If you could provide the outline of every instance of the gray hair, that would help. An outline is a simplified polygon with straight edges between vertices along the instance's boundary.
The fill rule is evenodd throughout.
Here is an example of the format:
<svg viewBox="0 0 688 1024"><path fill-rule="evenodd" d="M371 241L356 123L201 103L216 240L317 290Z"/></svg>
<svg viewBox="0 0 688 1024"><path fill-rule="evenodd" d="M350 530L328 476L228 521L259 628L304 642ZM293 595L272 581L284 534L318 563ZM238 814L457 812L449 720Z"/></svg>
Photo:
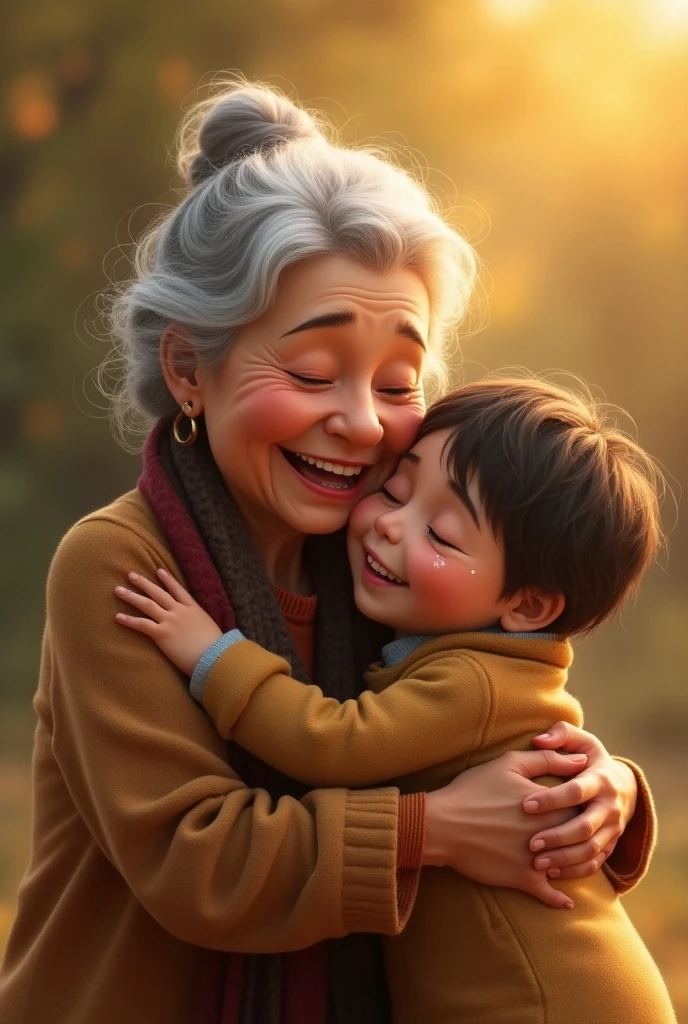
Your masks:
<svg viewBox="0 0 688 1024"><path fill-rule="evenodd" d="M224 83L219 93L193 106L180 125L177 167L189 191L178 205L150 228L138 245L134 261L135 277L115 294L108 316L115 351L101 369L101 381L106 379L115 362L122 365L121 381L113 396L113 419L120 432L137 417L161 417L177 408L160 368L159 347L163 331L171 324L183 325L201 362L211 368L221 365L239 328L261 316L271 306L282 271L309 258L336 255L348 257L382 273L409 267L422 277L430 295L430 346L423 379L441 388L446 377L445 352L452 327L464 316L476 275L476 259L470 244L444 221L424 187L378 152L334 146L329 132L315 118L275 90L244 82Z"/></svg>

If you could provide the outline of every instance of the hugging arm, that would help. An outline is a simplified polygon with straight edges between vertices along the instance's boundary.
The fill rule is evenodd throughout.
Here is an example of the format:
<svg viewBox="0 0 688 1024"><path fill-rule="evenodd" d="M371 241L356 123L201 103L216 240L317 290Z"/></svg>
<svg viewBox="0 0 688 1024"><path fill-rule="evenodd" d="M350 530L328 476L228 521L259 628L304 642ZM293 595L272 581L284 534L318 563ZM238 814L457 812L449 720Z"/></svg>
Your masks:
<svg viewBox="0 0 688 1024"><path fill-rule="evenodd" d="M576 775L587 762L580 730L570 727L569 757L550 749L506 753L493 761L465 771L447 787L429 794L403 798L400 804L398 847L401 868L418 869L423 848L423 864L446 864L476 880L524 889L557 906L558 893L551 889L541 894L542 870L536 870L527 851L535 827L542 829L542 852L551 852L553 867L562 858L561 877L589 875L598 869L604 854L592 855L588 850L589 840L601 826L610 823L621 832L632 812L636 783L632 774L621 763L610 758L599 744L593 771L585 772L584 783L591 791L594 806L579 814L579 791L563 785L552 791L530 780L543 775ZM204 613L174 579L159 570L169 594L141 576L136 584L144 594L126 593L126 599L148 617L117 616L127 624L153 638L171 659L198 684L194 665L219 632L211 621L203 622ZM626 871L624 881L611 876L618 889L628 888L628 877L639 878L647 862L650 845L626 842L624 836L620 847L625 846ZM522 809L528 800L562 790L561 809L548 810L544 802L535 815ZM214 712L221 730L230 733L238 708L229 705ZM651 801L641 799L633 821L652 822ZM551 737L542 740L542 748L559 746L558 732L550 729ZM285 669L285 663L273 662L268 672ZM208 661L202 679L213 666L218 651ZM575 849L575 860L569 858L571 843ZM413 803L413 815L405 813ZM196 696L201 697L201 689L196 686ZM403 859L410 850L408 863Z"/></svg>
<svg viewBox="0 0 688 1024"><path fill-rule="evenodd" d="M378 693L365 690L357 700L338 701L324 696L317 686L303 684L290 677L288 663L248 640L239 640L223 653L211 669L202 694L203 702L220 733L288 775L310 785L343 786L371 785L459 757L477 747L490 709L489 689L465 658L438 658Z"/></svg>
<svg viewBox="0 0 688 1024"><path fill-rule="evenodd" d="M434 660L411 678L402 679L380 693L363 692L357 701L341 703L324 697L318 687L306 687L290 678L287 664L245 640L222 657L241 659L241 684L223 685L221 664L211 671L205 705L220 728L254 753L301 780L318 785L369 785L457 757L478 747L489 708L490 690L469 659ZM495 851L499 826L490 816L500 817L506 839L509 821L501 802L507 790L519 793L523 808L541 830L529 840L536 870L547 870L552 878L584 877L602 866L620 894L632 888L646 873L653 849L656 826L651 794L639 767L610 756L597 738L568 722L559 722L538 743L543 750L502 755L498 774L487 766L471 769L445 791L431 795L427 805L425 863L439 863L443 855L433 853L433 844L452 843L444 818L458 811L475 815L463 830L458 862L445 853L443 860L474 878L483 870L485 830L494 830ZM528 781L544 773L568 774L579 770L584 765L578 777L551 789ZM558 749L581 758L577 765L565 765L559 757L545 765L541 758ZM563 815L552 830L540 815L553 813ZM520 840L521 818L512 821L514 843ZM434 810L439 809L438 831L434 830ZM453 727L460 707L460 730Z"/></svg>
<svg viewBox="0 0 688 1024"><path fill-rule="evenodd" d="M185 942L216 949L243 952L282 952L359 930L396 935L404 923L398 900L396 849L399 808L398 791L390 787L363 792L336 789L312 791L299 801L288 796L274 802L266 791L245 785L225 761L225 745L204 713L189 697L185 679L152 642L116 624L113 591L125 568L136 564L151 573L169 555L140 538L133 530L104 518L91 518L74 527L60 545L49 574L42 686L51 728L51 756L55 758L71 802L69 813L89 834L136 899L162 928Z"/></svg>

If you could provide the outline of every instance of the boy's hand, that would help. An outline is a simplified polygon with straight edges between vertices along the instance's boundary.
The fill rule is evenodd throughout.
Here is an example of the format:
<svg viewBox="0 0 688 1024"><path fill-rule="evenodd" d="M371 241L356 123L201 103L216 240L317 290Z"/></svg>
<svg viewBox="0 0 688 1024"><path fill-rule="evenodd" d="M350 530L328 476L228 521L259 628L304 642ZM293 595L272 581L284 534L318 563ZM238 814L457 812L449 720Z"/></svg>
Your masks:
<svg viewBox="0 0 688 1024"><path fill-rule="evenodd" d="M158 586L139 574L130 571L127 578L144 593L137 593L122 586L115 587L116 595L136 608L149 617L141 618L121 613L116 614L117 621L152 638L169 659L189 677L203 654L213 642L222 636L222 632L213 620L190 595L168 572L161 568L156 573L167 589Z"/></svg>

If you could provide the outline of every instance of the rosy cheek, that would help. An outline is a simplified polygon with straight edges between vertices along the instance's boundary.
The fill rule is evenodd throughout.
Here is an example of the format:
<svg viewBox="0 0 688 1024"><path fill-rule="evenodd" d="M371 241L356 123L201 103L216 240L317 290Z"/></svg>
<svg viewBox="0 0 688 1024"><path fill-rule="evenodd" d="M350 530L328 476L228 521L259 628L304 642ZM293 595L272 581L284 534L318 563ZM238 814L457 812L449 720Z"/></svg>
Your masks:
<svg viewBox="0 0 688 1024"><path fill-rule="evenodd" d="M297 437L315 424L321 418L317 396L292 391L283 387L272 387L263 385L249 395L245 393L234 415L241 415L243 433L251 438L276 442L285 441Z"/></svg>
<svg viewBox="0 0 688 1024"><path fill-rule="evenodd" d="M379 499L377 495L372 495L359 501L352 511L349 520L349 536L359 539L363 538L369 531L373 527L375 519L382 511L382 507Z"/></svg>
<svg viewBox="0 0 688 1024"><path fill-rule="evenodd" d="M423 552L421 557L414 559L412 583L417 593L421 595L424 606L429 609L437 609L439 613L446 613L451 609L461 611L465 603L470 607L476 599L476 573L452 558L446 557L428 546Z"/></svg>
<svg viewBox="0 0 688 1024"><path fill-rule="evenodd" d="M408 449L413 443L423 417L423 412L421 408L413 405L406 406L392 407L387 416L383 420L384 433L383 442L388 452L395 457L400 455Z"/></svg>

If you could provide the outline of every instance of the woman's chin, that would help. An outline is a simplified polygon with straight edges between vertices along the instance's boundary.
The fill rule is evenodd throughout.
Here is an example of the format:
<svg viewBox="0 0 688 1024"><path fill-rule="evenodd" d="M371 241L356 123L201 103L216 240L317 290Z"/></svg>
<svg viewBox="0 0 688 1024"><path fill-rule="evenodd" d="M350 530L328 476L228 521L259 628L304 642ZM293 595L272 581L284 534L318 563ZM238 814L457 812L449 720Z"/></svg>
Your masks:
<svg viewBox="0 0 688 1024"><path fill-rule="evenodd" d="M338 531L346 526L351 510L350 508L329 509L316 509L311 508L303 510L302 515L295 511L289 516L289 523L300 532L307 535L327 535Z"/></svg>

